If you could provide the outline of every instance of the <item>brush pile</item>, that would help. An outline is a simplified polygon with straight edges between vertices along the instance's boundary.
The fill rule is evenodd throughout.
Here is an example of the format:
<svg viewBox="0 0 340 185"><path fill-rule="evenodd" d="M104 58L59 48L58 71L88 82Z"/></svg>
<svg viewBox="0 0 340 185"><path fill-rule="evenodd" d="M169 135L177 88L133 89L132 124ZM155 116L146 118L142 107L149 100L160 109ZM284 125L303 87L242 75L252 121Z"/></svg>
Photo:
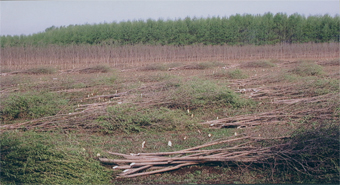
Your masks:
<svg viewBox="0 0 340 185"><path fill-rule="evenodd" d="M119 153L109 152L107 153L125 158L123 159L115 159L99 158L100 161L105 164L116 164L113 168L115 170L125 170L119 174L117 178L126 178L159 173L170 171L186 166L193 165L216 162L243 162L247 163L263 161L269 158L273 155L273 150L276 151L278 147L282 147L284 145L266 146L259 145L261 141L268 140L267 138L244 136L233 136L226 139L216 141L191 148L178 151L170 152L146 153L131 154L129 155ZM275 140L289 138L287 137L282 137L280 138L270 138ZM201 149L207 147L211 149Z"/></svg>
<svg viewBox="0 0 340 185"><path fill-rule="evenodd" d="M339 124L320 125L318 128L298 131L289 136L272 138L256 137L244 135L237 135L223 139L216 140L212 142L186 149L170 152L147 153L129 154L131 155L111 152L107 152L118 157L119 159L98 158L104 164L113 164L113 170L125 170L118 174L118 178L127 178L160 173L175 170L185 166L218 163L240 165L244 164L248 165L253 164L257 164L268 167L274 171L290 170L312 177L320 179L334 178L339 179L339 147L340 142L339 137ZM329 174L323 173L325 169Z"/></svg>

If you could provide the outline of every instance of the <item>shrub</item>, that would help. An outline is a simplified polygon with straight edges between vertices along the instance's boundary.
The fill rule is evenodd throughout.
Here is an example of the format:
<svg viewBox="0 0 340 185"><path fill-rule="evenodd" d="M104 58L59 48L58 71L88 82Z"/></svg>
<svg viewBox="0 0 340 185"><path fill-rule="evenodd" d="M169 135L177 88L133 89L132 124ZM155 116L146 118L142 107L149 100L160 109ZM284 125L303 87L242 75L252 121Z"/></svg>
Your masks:
<svg viewBox="0 0 340 185"><path fill-rule="evenodd" d="M234 69L236 70L229 70L227 71L223 70L214 74L215 77L224 77L232 79L244 79L248 77L247 75L243 73L243 71L239 69Z"/></svg>
<svg viewBox="0 0 340 185"><path fill-rule="evenodd" d="M213 106L228 106L236 108L252 104L251 100L247 100L240 97L234 92L223 85L218 85L213 82L206 80L197 79L193 79L193 80L183 83L176 89L175 88L168 98L170 102L170 106L172 107L184 109L190 108L193 109L200 107Z"/></svg>
<svg viewBox="0 0 340 185"><path fill-rule="evenodd" d="M302 62L289 72L293 72L291 73L296 74L302 76L316 76L324 74L322 66L319 65L311 62Z"/></svg>
<svg viewBox="0 0 340 185"><path fill-rule="evenodd" d="M335 66L340 65L340 59L338 58L339 59L334 59L322 62L321 64L320 62L320 65L329 66Z"/></svg>
<svg viewBox="0 0 340 185"><path fill-rule="evenodd" d="M250 61L252 62L248 62L241 64L242 69L243 68L268 68L277 66L273 63L269 61Z"/></svg>
<svg viewBox="0 0 340 185"><path fill-rule="evenodd" d="M108 183L110 178L110 172L100 165L98 161L88 157L79 147L79 152L72 152L67 148L60 146L56 146L50 143L53 139L49 138L48 134L39 134L31 132L27 132L22 134L13 132L7 132L0 135L1 165L1 184L20 184L24 183L35 184L64 184L103 183Z"/></svg>
<svg viewBox="0 0 340 185"><path fill-rule="evenodd" d="M92 67L81 69L80 68L79 73L106 73L111 71L110 67L105 65L97 65Z"/></svg>
<svg viewBox="0 0 340 185"><path fill-rule="evenodd" d="M165 74L159 73L155 74L157 75L151 75L149 74L145 76L140 77L139 80L143 82L159 82L164 80L168 80L174 77L175 76L172 76L166 73Z"/></svg>
<svg viewBox="0 0 340 185"><path fill-rule="evenodd" d="M39 74L52 74L56 72L57 71L53 68L43 67L37 67L39 68L34 68L28 69L24 71L23 72L23 73L30 74L38 75Z"/></svg>
<svg viewBox="0 0 340 185"><path fill-rule="evenodd" d="M27 93L23 94L17 94L11 95L1 102L0 113L2 121L10 121L16 119L26 119L37 118L45 116L49 116L57 114L63 106L67 105L68 101L60 96L53 93Z"/></svg>
<svg viewBox="0 0 340 185"><path fill-rule="evenodd" d="M155 64L150 64L140 69L143 71L164 71L168 70L169 67L168 66L164 64L160 64L154 63Z"/></svg>
<svg viewBox="0 0 340 185"><path fill-rule="evenodd" d="M0 73L8 73L12 71L11 69L7 68L0 68Z"/></svg>
<svg viewBox="0 0 340 185"><path fill-rule="evenodd" d="M196 64L192 64L188 66L185 66L186 69L195 69L202 70L211 68L225 65L223 63L216 61L209 61L207 62L201 62Z"/></svg>
<svg viewBox="0 0 340 185"><path fill-rule="evenodd" d="M104 132L110 133L116 131L128 133L135 132L139 132L148 130L161 131L167 131L182 130L187 129L192 126L193 122L186 119L183 117L185 116L182 111L176 110L171 110L167 108L161 107L157 109L138 110L136 107L127 105L115 105L117 106L107 107L107 114L98 118L97 120L99 124L103 129Z"/></svg>

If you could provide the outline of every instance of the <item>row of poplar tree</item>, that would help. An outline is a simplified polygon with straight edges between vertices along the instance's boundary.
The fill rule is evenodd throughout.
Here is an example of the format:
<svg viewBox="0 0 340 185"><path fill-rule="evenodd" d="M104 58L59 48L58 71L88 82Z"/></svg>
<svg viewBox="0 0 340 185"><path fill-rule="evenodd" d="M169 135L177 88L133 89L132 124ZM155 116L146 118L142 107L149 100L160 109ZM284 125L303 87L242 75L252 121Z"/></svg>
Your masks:
<svg viewBox="0 0 340 185"><path fill-rule="evenodd" d="M58 27L53 26L47 29L43 32L30 35L12 36L1 36L1 47L12 46L42 46L52 44L62 45L75 44L102 44L125 45L145 44L152 45L189 45L196 44L219 45L227 44L230 45L242 45L251 44L258 45L282 43L329 42L339 42L340 24L340 19L339 14L333 17L328 15L318 15L306 17L297 13L290 15L283 13L271 14L273 13L266 13L262 15L238 14L228 17L190 18L171 20L139 20L97 24L73 25Z"/></svg>

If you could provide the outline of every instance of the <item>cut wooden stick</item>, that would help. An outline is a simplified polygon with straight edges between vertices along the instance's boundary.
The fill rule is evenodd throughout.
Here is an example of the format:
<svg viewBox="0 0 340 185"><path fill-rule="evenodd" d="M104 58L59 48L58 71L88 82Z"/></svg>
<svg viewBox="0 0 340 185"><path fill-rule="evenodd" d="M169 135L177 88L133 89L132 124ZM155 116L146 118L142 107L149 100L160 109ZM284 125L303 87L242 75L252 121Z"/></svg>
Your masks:
<svg viewBox="0 0 340 185"><path fill-rule="evenodd" d="M238 138L227 140L219 141L215 142L202 145L186 149L180 151L190 151L195 150L206 147L214 145L218 145L219 144L232 142L241 140L250 138L250 136L246 136Z"/></svg>
<svg viewBox="0 0 340 185"><path fill-rule="evenodd" d="M252 137L248 136L240 137L233 136L222 140L218 140L202 145L178 151L170 152L146 153L130 154L130 155L112 152L107 152L113 155L115 155L126 158L124 159L114 159L98 158L102 163L109 164L118 164L118 166L113 167L114 170L121 169L125 170L116 178L127 178L145 175L160 173L177 169L184 166L214 162L256 162L266 160L273 154L272 150L278 147L285 147L288 143L273 146L263 147L256 147L249 145L260 141L270 139L281 139L286 138L289 136L284 137L272 138ZM225 143L240 142L244 142L243 143L230 147L207 150L199 150L202 148ZM146 170L152 170L150 171L144 171Z"/></svg>
<svg viewBox="0 0 340 185"><path fill-rule="evenodd" d="M128 178L135 177L139 176L148 175L159 173L166 172L166 171L170 171L181 168L182 167L192 165L199 164L197 163L192 163L194 162L190 163L191 162L182 164L172 167L168 167L161 169L148 172L145 172L136 174L128 175L123 175L116 178Z"/></svg>
<svg viewBox="0 0 340 185"><path fill-rule="evenodd" d="M126 171L118 175L120 176L124 176L132 174L142 170L144 170L149 168L153 165L145 165L147 166L143 166L139 168L133 169L126 169Z"/></svg>

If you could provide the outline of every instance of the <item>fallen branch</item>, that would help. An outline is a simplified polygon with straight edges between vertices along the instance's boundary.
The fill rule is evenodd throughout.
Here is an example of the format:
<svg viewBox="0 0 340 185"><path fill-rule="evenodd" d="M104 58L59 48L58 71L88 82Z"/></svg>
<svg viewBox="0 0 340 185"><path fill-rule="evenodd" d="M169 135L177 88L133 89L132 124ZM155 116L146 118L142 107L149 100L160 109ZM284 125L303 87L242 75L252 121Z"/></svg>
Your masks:
<svg viewBox="0 0 340 185"><path fill-rule="evenodd" d="M269 139L270 138L253 137L247 136L239 137L233 136L226 139L217 141L178 151L170 152L146 153L130 154L130 155L112 152L107 153L126 158L124 159L115 159L99 158L100 162L106 164L118 164L112 168L115 170L125 170L119 174L117 178L127 178L145 175L160 173L177 169L185 166L198 164L202 164L210 162L224 162L228 161L239 162L255 162L271 155L271 150L275 147L255 147L249 144ZM206 150L201 150L202 148L214 146L221 146L221 144L234 143L244 142L235 146ZM281 137L273 139L282 139L288 137ZM142 172L146 170L152 170L150 171Z"/></svg>

